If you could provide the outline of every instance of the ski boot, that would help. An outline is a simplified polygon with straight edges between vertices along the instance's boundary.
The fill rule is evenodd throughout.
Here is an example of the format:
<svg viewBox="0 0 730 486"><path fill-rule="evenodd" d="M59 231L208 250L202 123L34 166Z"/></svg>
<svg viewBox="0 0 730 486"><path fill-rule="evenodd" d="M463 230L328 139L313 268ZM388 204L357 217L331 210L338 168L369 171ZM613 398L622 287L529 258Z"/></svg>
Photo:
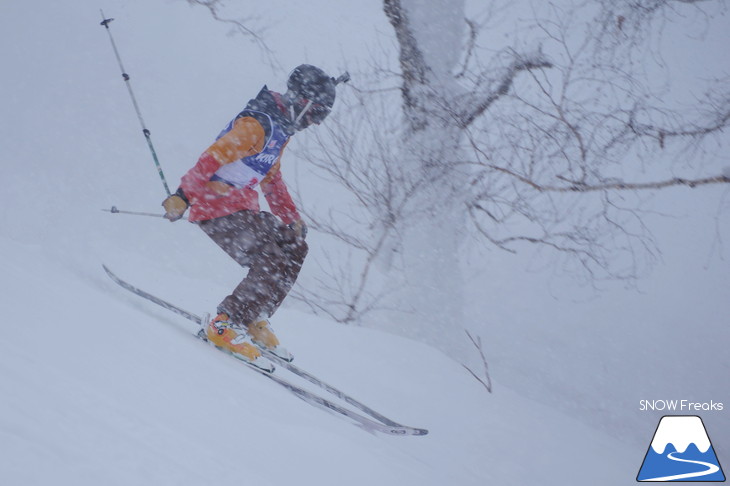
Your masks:
<svg viewBox="0 0 730 486"><path fill-rule="evenodd" d="M265 350L286 361L290 362L293 360L293 356L290 352L280 345L280 342L274 333L267 318L262 316L247 325L248 333L251 337L252 342L261 349Z"/></svg>
<svg viewBox="0 0 730 486"><path fill-rule="evenodd" d="M229 319L229 316L225 313L220 313L209 323L205 331L201 330L199 334L218 348L233 354L242 359L263 370L273 372L273 366L269 361L262 357L261 352L248 340L245 330L241 329L235 329Z"/></svg>

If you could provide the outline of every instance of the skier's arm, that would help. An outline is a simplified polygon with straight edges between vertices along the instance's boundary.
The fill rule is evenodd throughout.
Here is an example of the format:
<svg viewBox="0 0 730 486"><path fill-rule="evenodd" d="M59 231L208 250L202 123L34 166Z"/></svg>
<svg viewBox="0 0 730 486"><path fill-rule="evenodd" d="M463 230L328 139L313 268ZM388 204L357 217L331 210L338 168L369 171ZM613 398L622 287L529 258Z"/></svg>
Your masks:
<svg viewBox="0 0 730 486"><path fill-rule="evenodd" d="M295 222L301 221L301 217L298 212L295 204L289 193L281 174L279 161L277 161L260 185L262 191L273 214L279 217L285 224L289 225Z"/></svg>

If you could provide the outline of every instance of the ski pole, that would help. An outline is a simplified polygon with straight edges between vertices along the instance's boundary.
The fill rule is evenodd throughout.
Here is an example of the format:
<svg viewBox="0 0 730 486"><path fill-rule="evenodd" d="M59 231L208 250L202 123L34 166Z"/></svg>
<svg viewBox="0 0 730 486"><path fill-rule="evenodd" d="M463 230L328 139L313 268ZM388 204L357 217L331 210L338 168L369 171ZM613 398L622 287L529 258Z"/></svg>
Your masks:
<svg viewBox="0 0 730 486"><path fill-rule="evenodd" d="M105 17L102 10L100 10L102 18L100 25L104 26L108 34L124 80L142 129L144 135L151 153L157 170L168 197L171 193L151 140L151 133L146 127L143 119L135 96L132 89L130 81L130 77L126 72L116 45L109 27L109 23L115 19Z"/></svg>
<svg viewBox="0 0 730 486"><path fill-rule="evenodd" d="M109 212L115 214L123 214L134 215L154 217L164 217L163 214L144 212L137 212L133 211L119 210L116 206L112 206L111 209L101 209L104 211Z"/></svg>

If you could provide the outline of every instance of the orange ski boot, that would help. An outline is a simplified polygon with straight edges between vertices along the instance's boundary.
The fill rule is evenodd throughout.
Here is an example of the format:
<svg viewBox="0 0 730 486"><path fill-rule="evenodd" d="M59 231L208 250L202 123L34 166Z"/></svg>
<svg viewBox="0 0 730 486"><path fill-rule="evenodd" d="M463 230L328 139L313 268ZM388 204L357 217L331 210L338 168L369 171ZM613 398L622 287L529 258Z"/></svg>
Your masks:
<svg viewBox="0 0 730 486"><path fill-rule="evenodd" d="M268 351L282 359L291 362L293 359L293 355L281 345L279 340L274 333L268 319L261 317L247 325L248 333L251 337L252 342L260 348Z"/></svg>
<svg viewBox="0 0 730 486"><path fill-rule="evenodd" d="M248 340L246 333L243 329L238 330L233 327L228 315L224 313L220 313L208 324L206 332L206 338L217 347L240 357L258 367L267 371L273 371L271 364L262 356L260 351Z"/></svg>

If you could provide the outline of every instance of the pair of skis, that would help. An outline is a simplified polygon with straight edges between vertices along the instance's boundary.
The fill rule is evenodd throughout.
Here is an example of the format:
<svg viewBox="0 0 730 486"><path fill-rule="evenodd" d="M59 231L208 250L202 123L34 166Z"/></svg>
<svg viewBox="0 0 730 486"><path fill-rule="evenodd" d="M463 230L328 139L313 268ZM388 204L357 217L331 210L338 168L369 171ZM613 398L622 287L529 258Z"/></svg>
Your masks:
<svg viewBox="0 0 730 486"><path fill-rule="evenodd" d="M238 359L249 368L277 383L294 394L305 402L349 420L359 427L371 432L379 432L391 435L426 435L429 430L406 426L398 423L388 418L334 387L324 382L310 373L266 350L262 350L263 355L268 359L313 384L360 411L356 412L301 387L281 377L277 374L259 368L243 358L233 354ZM161 299L135 287L116 276L109 268L103 266L104 270L113 281L125 289L154 303L180 315L201 326L207 325L207 320Z"/></svg>

